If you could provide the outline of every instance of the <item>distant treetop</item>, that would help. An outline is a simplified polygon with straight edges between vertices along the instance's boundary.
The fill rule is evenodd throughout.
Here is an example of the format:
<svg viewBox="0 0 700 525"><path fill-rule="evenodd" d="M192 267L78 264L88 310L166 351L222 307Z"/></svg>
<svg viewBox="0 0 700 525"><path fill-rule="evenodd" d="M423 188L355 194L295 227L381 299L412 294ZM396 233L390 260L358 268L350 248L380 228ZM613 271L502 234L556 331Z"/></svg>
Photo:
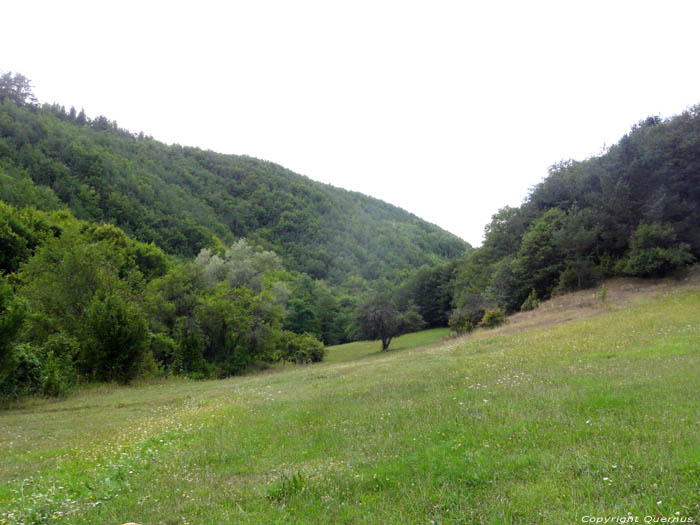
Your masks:
<svg viewBox="0 0 700 525"><path fill-rule="evenodd" d="M4 103L7 98L19 106L33 106L37 104L37 100L34 95L32 90L31 81L23 75L18 73L14 74L8 71L0 74L0 103Z"/></svg>

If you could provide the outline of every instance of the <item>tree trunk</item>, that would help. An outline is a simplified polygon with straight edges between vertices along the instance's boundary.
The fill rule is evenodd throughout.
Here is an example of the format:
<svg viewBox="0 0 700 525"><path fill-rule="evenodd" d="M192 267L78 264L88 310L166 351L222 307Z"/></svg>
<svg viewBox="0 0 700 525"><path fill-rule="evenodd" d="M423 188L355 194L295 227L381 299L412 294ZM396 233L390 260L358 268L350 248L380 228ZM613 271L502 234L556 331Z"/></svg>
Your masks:
<svg viewBox="0 0 700 525"><path fill-rule="evenodd" d="M382 340L382 351L386 351L388 349L392 338L390 337L383 337Z"/></svg>

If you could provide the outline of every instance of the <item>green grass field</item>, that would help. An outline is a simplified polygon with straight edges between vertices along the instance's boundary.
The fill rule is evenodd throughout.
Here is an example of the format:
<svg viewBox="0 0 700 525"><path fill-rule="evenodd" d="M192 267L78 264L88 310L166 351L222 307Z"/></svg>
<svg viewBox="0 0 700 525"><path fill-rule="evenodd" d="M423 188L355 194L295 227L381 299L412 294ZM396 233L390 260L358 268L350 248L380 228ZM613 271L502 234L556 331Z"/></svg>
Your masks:
<svg viewBox="0 0 700 525"><path fill-rule="evenodd" d="M326 363L337 363L356 360L366 357L382 354L380 341L360 341L334 346L328 347L328 353L325 359ZM447 328L437 328L404 335L393 339L390 345L389 351L394 352L407 349L422 347L438 344L449 336L450 330Z"/></svg>
<svg viewBox="0 0 700 525"><path fill-rule="evenodd" d="M330 349L329 362L219 381L198 382L170 380L158 384L96 388L80 392L63 401L35 400L0 414L0 522L141 523L580 523L588 517L645 516L700 520L700 289L677 289L599 308L597 313L547 326L477 335L437 345L446 333L433 330L395 340L389 353L377 352L378 344L356 343Z"/></svg>

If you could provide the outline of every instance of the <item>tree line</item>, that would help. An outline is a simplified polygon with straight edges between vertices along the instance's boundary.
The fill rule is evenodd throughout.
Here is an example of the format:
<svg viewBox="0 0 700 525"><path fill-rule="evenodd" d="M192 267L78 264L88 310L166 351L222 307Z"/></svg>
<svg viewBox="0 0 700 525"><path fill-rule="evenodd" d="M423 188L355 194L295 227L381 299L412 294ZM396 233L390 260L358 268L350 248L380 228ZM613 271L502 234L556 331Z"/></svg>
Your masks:
<svg viewBox="0 0 700 525"><path fill-rule="evenodd" d="M277 362L311 363L323 360L326 344L336 344L360 338L381 339L385 351L393 336L427 326L415 301L416 291L433 272L426 266L403 284L403 303L388 292L399 290L386 280L371 287L359 280L354 294L343 292L305 274L286 269L279 255L241 239L220 250L203 248L195 258L183 259L167 254L153 244L133 240L117 226L80 221L64 208L47 213L30 206L19 208L0 201L0 398L13 398L29 394L62 395L80 383L110 381L126 383L139 376L181 375L201 379L236 375ZM432 316L430 308L423 313L433 325L445 322Z"/></svg>
<svg viewBox="0 0 700 525"><path fill-rule="evenodd" d="M67 211L42 212L32 208L19 209L0 202L0 242L3 248L0 272L0 392L5 398L34 393L61 395L78 382L105 381L128 382L140 374L153 375L181 374L196 378L219 377L240 373L256 365L281 361L304 363L321 361L325 352L323 343L310 333L298 334L283 327L286 306L293 278L274 253L254 248L241 239L219 254L204 250L194 260L178 261L153 245L131 240L121 229L109 224L98 225L78 220Z"/></svg>
<svg viewBox="0 0 700 525"><path fill-rule="evenodd" d="M278 361L315 362L323 358L324 347L368 336L361 325L361 308L383 290L398 286L419 267L447 260L468 246L457 238L397 208L365 196L316 183L273 164L253 159L161 144L142 134L132 134L105 117L89 119L84 112L36 102L27 77L7 73L0 75L0 279L2 283L2 354L0 358L0 394L9 397L37 392L60 394L82 381L129 381L138 375L180 374L198 378L227 376ZM391 310L402 322L392 324L392 333L423 326L414 308L402 304Z"/></svg>
<svg viewBox="0 0 700 525"><path fill-rule="evenodd" d="M454 285L454 310L451 315L451 324L458 330L467 331L475 326L488 308L498 307L509 313L530 309L539 301L555 295L590 287L603 278L615 276L664 277L680 270L700 257L700 143L700 105L668 120L650 117L638 123L618 142L601 155L582 161L568 161L554 165L545 179L533 189L519 208L505 207L497 212L486 227L483 246L461 257L456 269Z"/></svg>
<svg viewBox="0 0 700 525"><path fill-rule="evenodd" d="M217 249L243 237L279 255L288 268L337 286L355 277L371 281L384 278L393 280L403 271L448 260L469 247L463 240L405 211L367 196L316 182L277 165L245 156L225 155L194 148L162 144L141 133L131 133L104 116L88 118L83 110L35 102L26 78L8 73L0 75L0 163L9 176L30 178L49 198L46 203L62 202L78 219L116 224L135 240L154 243L167 253L192 258L204 248ZM2 199L11 204L22 205L10 195ZM32 203L44 210L43 201L36 200Z"/></svg>
<svg viewBox="0 0 700 525"><path fill-rule="evenodd" d="M621 141L596 158L558 163L518 208L501 208L486 227L484 244L476 250L403 211L367 197L320 185L267 162L157 143L149 137L129 133L104 117L89 120L84 113L36 103L27 78L0 74L0 396L7 398L28 394L62 395L77 383L95 381L127 382L140 375L183 375L194 378L225 377L277 362L311 363L323 359L325 347L358 339L377 339L385 351L397 335L427 327L451 326L457 333L502 323L507 313L531 309L553 295L591 286L602 278L616 275L659 277L679 271L700 256L700 109L693 108L668 121L653 117L640 122Z"/></svg>

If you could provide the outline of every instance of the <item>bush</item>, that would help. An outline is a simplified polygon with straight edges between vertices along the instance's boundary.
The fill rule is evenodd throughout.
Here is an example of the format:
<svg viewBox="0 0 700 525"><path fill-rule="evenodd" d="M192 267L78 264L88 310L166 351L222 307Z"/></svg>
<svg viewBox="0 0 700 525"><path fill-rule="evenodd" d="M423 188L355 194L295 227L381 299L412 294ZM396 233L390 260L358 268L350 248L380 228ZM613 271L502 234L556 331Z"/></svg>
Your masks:
<svg viewBox="0 0 700 525"><path fill-rule="evenodd" d="M148 341L148 333L145 319L138 307L116 294L111 294L103 299L95 298L87 309L86 343L83 349L81 363L85 371L101 381L115 381L125 384L135 377L141 367Z"/></svg>
<svg viewBox="0 0 700 525"><path fill-rule="evenodd" d="M44 344L42 349L44 354L44 376L42 386L42 392L45 396L54 397L61 397L66 395L70 389L77 381L76 373L73 365L73 361L79 353L79 344L75 339L62 333L58 333L49 337L48 341Z"/></svg>
<svg viewBox="0 0 700 525"><path fill-rule="evenodd" d="M474 330L475 324L471 320L471 315L463 309L454 310L450 313L448 321L449 327L455 332L460 335L468 333Z"/></svg>
<svg viewBox="0 0 700 525"><path fill-rule="evenodd" d="M170 368L177 354L177 343L170 337L161 333L151 334L149 345L150 353L154 361L161 364L163 366Z"/></svg>
<svg viewBox="0 0 700 525"><path fill-rule="evenodd" d="M183 374L193 379L203 379L209 377L212 372L203 357L204 339L198 326L184 318L179 318L175 324L175 347L172 361L169 366L172 372L178 374Z"/></svg>
<svg viewBox="0 0 700 525"><path fill-rule="evenodd" d="M570 262L564 271L560 274L557 286L553 293L557 295L594 286L599 277L600 269L596 267L593 263L587 260L575 261Z"/></svg>
<svg viewBox="0 0 700 525"><path fill-rule="evenodd" d="M602 254L599 259L599 263L597 271L598 274L604 277L610 277L615 275L619 275L621 272L617 270L616 266L619 261L609 254Z"/></svg>
<svg viewBox="0 0 700 525"><path fill-rule="evenodd" d="M478 293L473 293L460 298L458 307L450 313L448 321L450 328L458 334L468 333L478 326L484 315L488 300Z"/></svg>
<svg viewBox="0 0 700 525"><path fill-rule="evenodd" d="M607 287L604 283L597 295L597 298L600 303L603 304L606 302L607 296Z"/></svg>
<svg viewBox="0 0 700 525"><path fill-rule="evenodd" d="M400 334L412 333L423 329L426 325L426 324L423 318L420 314L416 305L412 301L408 306L405 312L400 316L399 329Z"/></svg>
<svg viewBox="0 0 700 525"><path fill-rule="evenodd" d="M660 277L668 274L694 261L694 257L690 252L690 246L685 243L677 243L675 232L669 224L664 225L657 223L649 224L641 223L633 234L630 243L630 249L621 267L625 274L633 276L648 277Z"/></svg>
<svg viewBox="0 0 700 525"><path fill-rule="evenodd" d="M307 333L301 335L285 330L283 338L280 359L301 364L318 362L322 361L325 356L326 352L324 345L311 334Z"/></svg>
<svg viewBox="0 0 700 525"><path fill-rule="evenodd" d="M193 371L187 373L188 376L194 379L202 379L214 376L221 379L234 375L239 375L251 370L256 364L254 356L247 352L242 351L234 352L224 360L219 362L210 363L204 360L199 363L199 368Z"/></svg>
<svg viewBox="0 0 700 525"><path fill-rule="evenodd" d="M499 308L494 308L486 310L486 311L482 320L479 326L486 328L494 328L498 326L502 325L506 322L505 313Z"/></svg>
<svg viewBox="0 0 700 525"><path fill-rule="evenodd" d="M4 361L9 358L12 347L11 343L16 337L20 331L24 323L26 315L26 307L25 303L15 296L9 283L5 280L4 276L0 272L0 372L4 367Z"/></svg>
<svg viewBox="0 0 700 525"><path fill-rule="evenodd" d="M40 393L44 378L44 369L37 349L28 344L20 344L11 348L4 361L3 367L0 371L0 397L14 399L22 396Z"/></svg>
<svg viewBox="0 0 700 525"><path fill-rule="evenodd" d="M540 305L540 301L537 297L536 290L533 288L528 296L521 306L520 311L523 312L530 311L536 309Z"/></svg>
<svg viewBox="0 0 700 525"><path fill-rule="evenodd" d="M48 397L62 397L67 394L71 386L65 374L65 369L60 360L55 357L53 353L49 353L44 364L44 375L42 383L42 393Z"/></svg>

